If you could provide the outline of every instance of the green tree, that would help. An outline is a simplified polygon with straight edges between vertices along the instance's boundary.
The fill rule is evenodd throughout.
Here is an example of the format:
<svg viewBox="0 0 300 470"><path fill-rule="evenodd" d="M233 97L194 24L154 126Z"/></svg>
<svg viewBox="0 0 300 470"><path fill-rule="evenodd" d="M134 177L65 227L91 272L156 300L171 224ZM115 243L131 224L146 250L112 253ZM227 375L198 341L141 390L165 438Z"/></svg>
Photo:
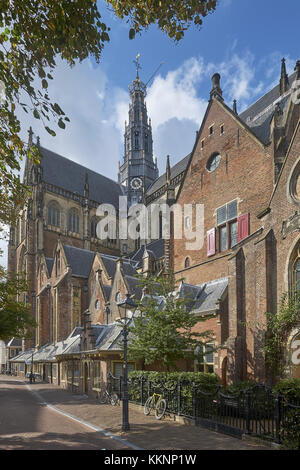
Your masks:
<svg viewBox="0 0 300 470"><path fill-rule="evenodd" d="M104 44L110 40L109 35L110 28L103 22L95 0L15 0L1 0L0 5L0 223L12 223L18 206L26 197L28 190L19 180L20 162L25 156L28 149L20 137L21 125L16 113L19 104L26 113L31 113L34 118L42 121L45 128L51 135L55 136L51 122L55 122L60 128L64 129L69 119L59 105L51 101L48 92L48 83L53 79L52 75L56 65L56 58L59 57L72 66L90 56L99 63ZM151 24L155 24L175 40L180 40L191 23L200 26L204 17L216 8L216 0L188 0L183 2L179 0L162 1L152 0L106 0L106 5L118 17L126 20L130 25L129 37L133 38L136 32L140 32ZM29 156L37 160L40 156L37 148L32 148Z"/></svg>
<svg viewBox="0 0 300 470"><path fill-rule="evenodd" d="M278 312L275 314L270 312L266 312L267 326L267 331L265 337L265 343L263 349L266 355L266 362L274 374L275 379L280 379L284 374L285 368L289 365L285 358L288 337L293 328L299 324L300 318L300 291L295 291L293 292L286 292L282 294L279 305Z"/></svg>
<svg viewBox="0 0 300 470"><path fill-rule="evenodd" d="M17 301L17 296L22 294L27 290L27 286L26 282L21 275L16 275L13 277L8 278L7 275L2 267L0 267L0 340L7 340L13 337L21 338L31 336L32 334L32 329L37 325L31 316L29 307L26 303Z"/></svg>
<svg viewBox="0 0 300 470"><path fill-rule="evenodd" d="M209 329L202 333L196 332L194 328L197 323L207 320L198 316L191 310L193 302L188 296L180 297L175 293L175 287L170 277L162 277L158 278L153 277L145 278L140 276L140 285L147 293L141 301L137 302L137 314L134 320L134 325L129 328L131 336L129 343L128 352L129 358L136 360L142 360L146 365L151 364L157 360L162 362L168 371L173 368L177 369L176 363L179 359L196 360L195 352L196 348L212 340L213 334Z"/></svg>

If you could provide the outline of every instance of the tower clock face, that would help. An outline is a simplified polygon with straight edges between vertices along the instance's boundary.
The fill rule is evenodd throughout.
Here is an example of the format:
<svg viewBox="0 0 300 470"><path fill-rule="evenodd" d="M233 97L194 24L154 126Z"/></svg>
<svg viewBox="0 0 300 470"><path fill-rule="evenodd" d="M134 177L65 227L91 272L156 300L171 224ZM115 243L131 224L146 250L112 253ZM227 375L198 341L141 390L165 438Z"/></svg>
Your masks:
<svg viewBox="0 0 300 470"><path fill-rule="evenodd" d="M142 179L138 177L136 177L131 180L131 185L132 189L135 189L136 190L141 188L142 186Z"/></svg>

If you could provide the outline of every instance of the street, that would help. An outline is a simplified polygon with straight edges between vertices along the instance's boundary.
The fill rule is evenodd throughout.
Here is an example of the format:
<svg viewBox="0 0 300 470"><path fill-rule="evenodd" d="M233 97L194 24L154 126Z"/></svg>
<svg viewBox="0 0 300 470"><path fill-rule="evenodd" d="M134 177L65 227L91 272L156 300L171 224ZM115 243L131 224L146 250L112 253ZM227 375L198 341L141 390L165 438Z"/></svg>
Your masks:
<svg viewBox="0 0 300 470"><path fill-rule="evenodd" d="M128 449L128 447L96 431L90 429L86 426L60 414L41 403L37 396L28 389L24 383L12 377L0 376L0 449L3 450L76 450L99 450L104 449L109 450L124 449Z"/></svg>
<svg viewBox="0 0 300 470"><path fill-rule="evenodd" d="M36 383L31 385L19 378L0 375L0 450L131 450L220 450L270 450L261 443L248 442L197 426L181 424L169 418L159 421L153 415L145 416L141 408L131 404L129 412L130 431L123 433L121 429L122 417L122 406L101 405L98 401L91 397L75 394L48 383Z"/></svg>

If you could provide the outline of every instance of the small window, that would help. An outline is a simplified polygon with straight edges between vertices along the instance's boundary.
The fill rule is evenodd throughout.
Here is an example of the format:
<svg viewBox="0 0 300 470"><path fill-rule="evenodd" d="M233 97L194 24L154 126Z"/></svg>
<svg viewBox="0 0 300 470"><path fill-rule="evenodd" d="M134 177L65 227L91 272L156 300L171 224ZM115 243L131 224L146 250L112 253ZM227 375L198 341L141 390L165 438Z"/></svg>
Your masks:
<svg viewBox="0 0 300 470"><path fill-rule="evenodd" d="M214 345L215 344L211 343L210 344L202 345L199 347L198 366L198 370L201 372L206 372L213 373L214 371Z"/></svg>
<svg viewBox="0 0 300 470"><path fill-rule="evenodd" d="M96 310L100 310L100 301L98 298L95 303L95 308Z"/></svg>
<svg viewBox="0 0 300 470"><path fill-rule="evenodd" d="M122 296L120 292L117 292L115 299L117 303L120 303L122 300Z"/></svg>
<svg viewBox="0 0 300 470"><path fill-rule="evenodd" d="M211 125L209 128L209 134L210 136L213 135L214 129L213 125L212 127Z"/></svg>
<svg viewBox="0 0 300 470"><path fill-rule="evenodd" d="M209 158L209 159L206 166L207 171L212 172L219 166L221 159L221 158L220 154L216 153Z"/></svg>
<svg viewBox="0 0 300 470"><path fill-rule="evenodd" d="M220 128L220 135L223 135L224 133L224 125L221 125Z"/></svg>
<svg viewBox="0 0 300 470"><path fill-rule="evenodd" d="M185 260L185 268L189 268L190 266L190 259L187 257Z"/></svg>
<svg viewBox="0 0 300 470"><path fill-rule="evenodd" d="M220 251L224 251L227 250L227 225L220 227Z"/></svg>
<svg viewBox="0 0 300 470"><path fill-rule="evenodd" d="M203 150L204 149L204 145L205 141L204 138L201 142L201 149Z"/></svg>

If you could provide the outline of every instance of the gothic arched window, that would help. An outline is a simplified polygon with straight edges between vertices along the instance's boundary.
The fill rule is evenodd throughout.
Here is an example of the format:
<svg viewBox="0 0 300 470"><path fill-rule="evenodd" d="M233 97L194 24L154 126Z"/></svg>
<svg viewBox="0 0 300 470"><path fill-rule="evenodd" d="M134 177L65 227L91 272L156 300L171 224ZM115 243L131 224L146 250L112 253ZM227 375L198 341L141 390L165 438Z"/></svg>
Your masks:
<svg viewBox="0 0 300 470"><path fill-rule="evenodd" d="M137 132L135 132L135 149L139 149L139 133Z"/></svg>
<svg viewBox="0 0 300 470"><path fill-rule="evenodd" d="M293 287L296 291L300 291L300 257L297 257L293 265L293 269L292 278Z"/></svg>
<svg viewBox="0 0 300 470"><path fill-rule="evenodd" d="M187 257L185 260L185 268L189 268L190 266L190 259Z"/></svg>
<svg viewBox="0 0 300 470"><path fill-rule="evenodd" d="M78 210L74 208L73 208L69 211L68 216L68 230L73 231L71 232L79 233L79 217Z"/></svg>
<svg viewBox="0 0 300 470"><path fill-rule="evenodd" d="M51 225L59 227L60 225L60 210L59 206L57 202L54 201L50 203L48 207L48 224Z"/></svg>
<svg viewBox="0 0 300 470"><path fill-rule="evenodd" d="M93 238L97 238L97 225L98 221L96 217L93 217L91 221L91 237Z"/></svg>

